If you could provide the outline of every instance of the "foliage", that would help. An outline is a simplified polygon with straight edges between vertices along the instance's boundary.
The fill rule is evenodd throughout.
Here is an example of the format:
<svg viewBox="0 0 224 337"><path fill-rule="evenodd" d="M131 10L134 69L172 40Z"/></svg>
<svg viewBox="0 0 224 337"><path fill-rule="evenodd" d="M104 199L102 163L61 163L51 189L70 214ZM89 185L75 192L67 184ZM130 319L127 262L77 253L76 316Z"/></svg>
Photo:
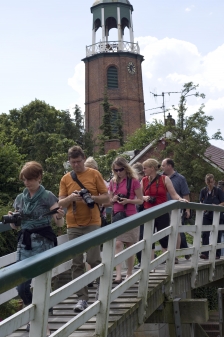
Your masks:
<svg viewBox="0 0 224 337"><path fill-rule="evenodd" d="M14 299L13 299L9 301L0 305L0 321L7 318L17 312L20 308L20 300Z"/></svg>
<svg viewBox="0 0 224 337"><path fill-rule="evenodd" d="M111 115L110 109L111 105L108 99L107 88L105 88L104 95L104 99L102 103L101 104L103 107L103 111L104 111L102 123L99 128L103 132L98 136L99 142L99 152L100 154L104 154L104 144L106 140L112 139L112 134Z"/></svg>
<svg viewBox="0 0 224 337"><path fill-rule="evenodd" d="M116 150L111 150L105 155L96 155L95 158L98 164L99 172L101 173L105 180L109 180L111 177L112 171L111 166L112 168L112 164L115 158L117 157L118 153Z"/></svg>
<svg viewBox="0 0 224 337"><path fill-rule="evenodd" d="M119 139L121 147L122 145L123 147L124 141L123 124L123 114L121 108L117 113L116 125L115 126L118 131L117 130L117 135L113 135L113 138L115 138Z"/></svg>
<svg viewBox="0 0 224 337"><path fill-rule="evenodd" d="M158 139L164 134L165 128L161 121L157 122L159 121L154 120L152 123L146 122L146 124L144 124L131 135L128 136L127 140L123 146L121 150L126 151L137 149L135 150L141 150L151 143L150 142L156 140L154 139Z"/></svg>
<svg viewBox="0 0 224 337"><path fill-rule="evenodd" d="M112 118L111 109L111 105L109 102L107 91L107 88L105 87L104 95L104 99L102 103L101 104L103 107L103 111L104 111L102 123L99 128L102 132L98 137L99 142L98 147L99 145L99 152L102 156L105 152L104 147L105 141L112 139L119 139L121 145L123 145L124 140L123 139L124 136L123 131L123 120L122 116L123 116L122 111L123 110L119 109L116 114L116 118L114 121ZM117 130L116 131L116 135L114 130L113 129Z"/></svg>
<svg viewBox="0 0 224 337"><path fill-rule="evenodd" d="M0 143L1 141L0 150L0 203L6 204L10 201L12 201L18 193L21 186L21 184L18 180L19 170L24 158L18 151L16 145L4 143L0 135Z"/></svg>
<svg viewBox="0 0 224 337"><path fill-rule="evenodd" d="M163 158L166 157L173 157L175 164L175 168L185 176L188 182L191 191L193 191L198 196L200 190L204 185L204 178L207 173L213 173L217 179L221 178L220 172L204 160L204 154L209 145L209 137L207 133L207 129L209 122L213 120L213 116L206 116L203 110L204 106L203 103L198 110L190 116L186 116L187 108L187 97L192 96L204 98L206 96L196 91L198 85L195 85L191 82L184 85L182 90L178 107L172 107L177 112L178 116L176 126L168 125L166 128L167 131L171 131L172 135L171 138L166 138L167 144L166 148L162 153Z"/></svg>
<svg viewBox="0 0 224 337"><path fill-rule="evenodd" d="M193 290L193 298L205 298L208 300L208 304L209 310L217 310L218 308L218 297L217 293L218 287L211 286L207 287L203 286L205 287L200 287Z"/></svg>

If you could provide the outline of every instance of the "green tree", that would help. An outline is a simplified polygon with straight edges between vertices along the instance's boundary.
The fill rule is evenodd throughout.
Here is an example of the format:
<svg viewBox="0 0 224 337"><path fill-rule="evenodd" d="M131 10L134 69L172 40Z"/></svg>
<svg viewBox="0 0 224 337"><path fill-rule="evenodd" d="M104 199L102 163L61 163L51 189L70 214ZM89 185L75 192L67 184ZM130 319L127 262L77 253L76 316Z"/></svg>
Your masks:
<svg viewBox="0 0 224 337"><path fill-rule="evenodd" d="M144 124L131 135L128 136L127 139L122 148L123 151L128 151L136 149L141 150L147 146L150 142L160 138L164 133L165 132L165 128L162 122L154 120L152 123L146 122L146 124Z"/></svg>
<svg viewBox="0 0 224 337"><path fill-rule="evenodd" d="M21 154L19 154L18 150L15 145L11 144L4 143L0 136L0 144L1 142L0 149L0 203L5 205L12 201L18 193L22 185L19 179L19 171L23 162L24 158Z"/></svg>
<svg viewBox="0 0 224 337"><path fill-rule="evenodd" d="M202 99L206 96L204 94L200 94L197 90L198 85L195 85L191 82L184 84L184 85L182 90L178 107L172 107L177 113L177 122L175 126L171 125L166 126L166 130L171 131L171 138L166 138L167 145L165 150L162 152L163 157L172 156L175 162L176 168L179 172L185 176L191 189L196 195L196 199L198 199L198 194L204 183L204 178L207 173L213 173L217 179L220 179L220 172L209 164L204 159L204 153L210 144L207 129L209 122L213 120L213 116L206 116L204 110L203 112L204 107L203 103L196 112L189 116L186 115L187 111L187 98L190 96L201 97Z"/></svg>
<svg viewBox="0 0 224 337"><path fill-rule="evenodd" d="M119 111L117 113L117 118L115 124L115 126L117 130L117 135L115 136L112 137L115 138L119 139L121 147L122 146L124 145L124 141L123 124L123 114L121 109L119 109Z"/></svg>

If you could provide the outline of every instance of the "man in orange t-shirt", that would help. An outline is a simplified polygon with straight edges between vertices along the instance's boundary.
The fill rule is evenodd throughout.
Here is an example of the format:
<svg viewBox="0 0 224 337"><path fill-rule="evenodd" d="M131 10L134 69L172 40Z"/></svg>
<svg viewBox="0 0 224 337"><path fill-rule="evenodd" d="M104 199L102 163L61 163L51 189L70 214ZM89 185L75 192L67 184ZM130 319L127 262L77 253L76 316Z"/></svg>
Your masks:
<svg viewBox="0 0 224 337"><path fill-rule="evenodd" d="M63 207L67 208L66 220L67 224L67 231L69 239L70 240L77 238L83 235L100 228L101 222L100 214L98 204L109 203L109 195L102 176L97 170L85 167L85 156L83 150L78 146L74 146L68 150L68 160L77 178L88 191L91 197L95 203L93 208L89 207L88 205L79 194L80 190L82 189L77 182L73 180L70 172L69 172L63 176L60 183L59 198L59 205ZM77 292L78 302L74 308L74 312L80 312L84 310L88 307L88 289L87 286ZM72 268L72 278L74 279L82 275L85 271L85 265L83 262L83 254L74 256ZM87 262L92 268L101 263L100 252L100 246L90 248L87 252Z"/></svg>

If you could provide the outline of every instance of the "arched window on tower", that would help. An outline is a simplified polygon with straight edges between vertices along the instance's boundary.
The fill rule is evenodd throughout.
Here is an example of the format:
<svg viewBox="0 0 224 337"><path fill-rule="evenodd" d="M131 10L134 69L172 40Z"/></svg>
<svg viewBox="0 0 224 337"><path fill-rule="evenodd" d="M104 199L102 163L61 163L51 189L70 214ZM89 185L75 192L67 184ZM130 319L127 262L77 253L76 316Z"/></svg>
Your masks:
<svg viewBox="0 0 224 337"><path fill-rule="evenodd" d="M113 136L118 135L118 126L117 122L118 118L118 111L116 109L112 109L110 110L111 112L111 119L110 117L111 123L111 132Z"/></svg>
<svg viewBox="0 0 224 337"><path fill-rule="evenodd" d="M116 67L114 66L112 66L108 68L107 73L107 85L108 89L118 88L118 72Z"/></svg>

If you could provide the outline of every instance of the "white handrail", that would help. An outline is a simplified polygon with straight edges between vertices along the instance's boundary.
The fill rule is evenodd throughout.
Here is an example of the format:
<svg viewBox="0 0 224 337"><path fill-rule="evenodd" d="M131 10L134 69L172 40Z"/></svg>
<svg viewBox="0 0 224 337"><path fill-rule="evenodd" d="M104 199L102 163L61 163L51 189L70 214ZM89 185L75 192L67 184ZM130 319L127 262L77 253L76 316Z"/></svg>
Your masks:
<svg viewBox="0 0 224 337"><path fill-rule="evenodd" d="M219 218L215 211L213 225L209 226L202 226L203 210L197 210L195 225L189 226L189 231L194 233L193 245L191 248L181 249L176 252L175 246L176 246L177 233L184 230L179 226L180 220L180 210L176 209L171 212L171 221L170 226L159 232L152 235L154 221L151 220L145 224L144 239L113 257L115 238L104 243L103 248L102 264L92 269L83 275L60 288L50 294L50 277L52 270L38 276L34 280L34 293L32 305L12 316L0 323L1 337L7 336L24 324L26 318L31 320L31 327L30 334L34 337L43 336L48 314L48 309L58 303L86 285L91 281L99 277L101 278L99 293L99 300L78 315L72 319L51 335L53 337L67 337L76 329L82 325L92 317L97 314L96 330L98 335L103 337L107 335L109 307L109 304L127 289L139 280L139 285L138 296L144 298L139 308L139 324L144 318L147 294L145 293L148 288L148 276L150 271L154 269L164 261L166 261L166 270L172 282L173 278L175 256L179 256L187 253L192 254L191 265L193 269L192 276L192 287L195 287L197 277L199 253L207 250L212 253L209 260L211 266L210 281L214 278L214 273L215 251L217 247L217 240L218 230L224 229L224 225L219 226ZM130 257L142 249L142 263L140 269L114 289L111 289L113 267ZM151 261L151 256L152 244L160 238L165 236L169 233L169 241L168 250L160 256ZM201 231L207 231L208 227L213 233L212 242L207 246L200 246ZM38 296L40 289L44 289L43 295ZM224 248L224 243L220 243L217 248ZM103 326L101 322L106 322ZM172 286L169 291L172 292Z"/></svg>

